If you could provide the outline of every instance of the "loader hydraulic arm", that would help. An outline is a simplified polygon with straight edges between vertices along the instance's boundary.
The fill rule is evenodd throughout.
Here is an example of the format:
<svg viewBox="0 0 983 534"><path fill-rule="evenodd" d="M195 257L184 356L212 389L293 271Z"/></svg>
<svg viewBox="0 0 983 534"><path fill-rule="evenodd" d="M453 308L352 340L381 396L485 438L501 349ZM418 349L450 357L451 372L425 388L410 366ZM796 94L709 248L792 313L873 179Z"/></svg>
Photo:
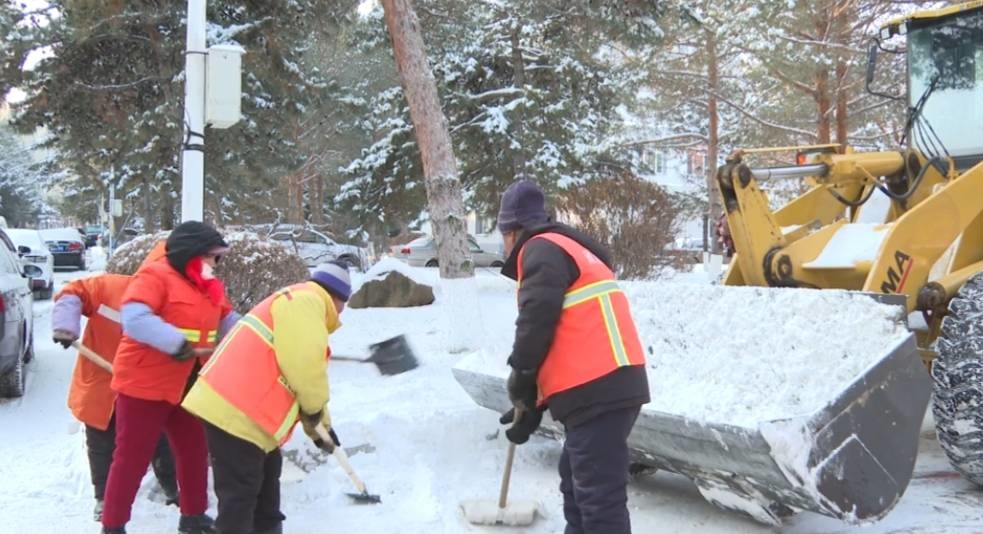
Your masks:
<svg viewBox="0 0 983 534"><path fill-rule="evenodd" d="M797 243L800 239L816 232L826 232L828 238L848 215L847 209L858 206L869 196L878 177L897 177L905 167L905 155L899 152L819 154L810 165L754 169L743 163L743 153L739 151L731 155L718 170L717 179L726 212L727 220L737 254L725 282L731 285L824 287L820 281L810 280L810 274L799 272L801 263L815 258L818 253L815 243L805 246ZM758 185L759 180L773 180L778 179L805 179L811 188L778 210L772 210L767 196Z"/></svg>

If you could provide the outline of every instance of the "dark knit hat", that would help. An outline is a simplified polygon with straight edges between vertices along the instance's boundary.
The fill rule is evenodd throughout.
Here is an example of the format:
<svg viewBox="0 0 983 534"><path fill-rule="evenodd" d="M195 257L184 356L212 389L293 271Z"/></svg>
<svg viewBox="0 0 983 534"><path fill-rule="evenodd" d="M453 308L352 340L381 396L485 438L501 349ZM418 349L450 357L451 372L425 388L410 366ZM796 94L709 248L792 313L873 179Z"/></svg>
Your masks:
<svg viewBox="0 0 983 534"><path fill-rule="evenodd" d="M497 222L499 231L503 233L514 231L532 224L548 222L549 218L545 209L544 193L533 181L524 180L512 184L503 193Z"/></svg>
<svg viewBox="0 0 983 534"><path fill-rule="evenodd" d="M218 231L208 224L197 221L186 221L175 227L166 240L165 250L168 262L180 273L184 273L185 266L194 257L226 250L228 246L223 237Z"/></svg>
<svg viewBox="0 0 983 534"><path fill-rule="evenodd" d="M349 300L351 293L351 283L347 263L342 261L333 261L316 266L311 276L311 280L317 283L332 295L344 302Z"/></svg>

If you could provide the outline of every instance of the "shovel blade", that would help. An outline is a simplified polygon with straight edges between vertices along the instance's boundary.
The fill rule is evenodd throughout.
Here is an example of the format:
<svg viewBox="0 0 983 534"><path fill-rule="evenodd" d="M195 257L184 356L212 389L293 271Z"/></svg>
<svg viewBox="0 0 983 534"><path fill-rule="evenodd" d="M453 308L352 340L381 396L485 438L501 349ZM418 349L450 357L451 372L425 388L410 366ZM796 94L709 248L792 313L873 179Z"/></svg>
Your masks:
<svg viewBox="0 0 983 534"><path fill-rule="evenodd" d="M399 335L392 338L370 345L371 356L365 360L376 365L381 375L397 375L415 369L419 366L418 360L409 345L404 335Z"/></svg>
<svg viewBox="0 0 983 534"><path fill-rule="evenodd" d="M381 503L381 497L378 495L366 493L347 493L348 496L351 497L356 504L376 504Z"/></svg>

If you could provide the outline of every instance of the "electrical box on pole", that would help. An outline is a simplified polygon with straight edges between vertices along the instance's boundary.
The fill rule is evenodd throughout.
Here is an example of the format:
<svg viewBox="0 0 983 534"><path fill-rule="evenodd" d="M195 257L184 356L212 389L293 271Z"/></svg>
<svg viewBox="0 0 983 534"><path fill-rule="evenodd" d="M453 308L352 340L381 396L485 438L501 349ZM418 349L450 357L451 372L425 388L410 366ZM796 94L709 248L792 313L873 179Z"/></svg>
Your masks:
<svg viewBox="0 0 983 534"><path fill-rule="evenodd" d="M213 128L222 129L228 128L237 123L241 117L241 56L246 52L242 47L235 45L215 45L209 47L206 59L206 81L205 122Z"/></svg>

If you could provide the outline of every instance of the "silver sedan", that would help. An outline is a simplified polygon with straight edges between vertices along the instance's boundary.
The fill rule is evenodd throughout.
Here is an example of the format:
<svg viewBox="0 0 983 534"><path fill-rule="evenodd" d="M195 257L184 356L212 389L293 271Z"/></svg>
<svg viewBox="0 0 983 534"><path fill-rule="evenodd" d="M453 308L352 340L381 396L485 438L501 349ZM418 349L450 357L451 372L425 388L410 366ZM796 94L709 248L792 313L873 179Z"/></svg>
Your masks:
<svg viewBox="0 0 983 534"><path fill-rule="evenodd" d="M412 266L438 267L436 240L430 236L425 236L400 246L395 246L392 250L395 257L404 261ZM469 235L468 240L472 257L476 267L500 267L505 264L500 251L491 252L482 249L473 237Z"/></svg>

